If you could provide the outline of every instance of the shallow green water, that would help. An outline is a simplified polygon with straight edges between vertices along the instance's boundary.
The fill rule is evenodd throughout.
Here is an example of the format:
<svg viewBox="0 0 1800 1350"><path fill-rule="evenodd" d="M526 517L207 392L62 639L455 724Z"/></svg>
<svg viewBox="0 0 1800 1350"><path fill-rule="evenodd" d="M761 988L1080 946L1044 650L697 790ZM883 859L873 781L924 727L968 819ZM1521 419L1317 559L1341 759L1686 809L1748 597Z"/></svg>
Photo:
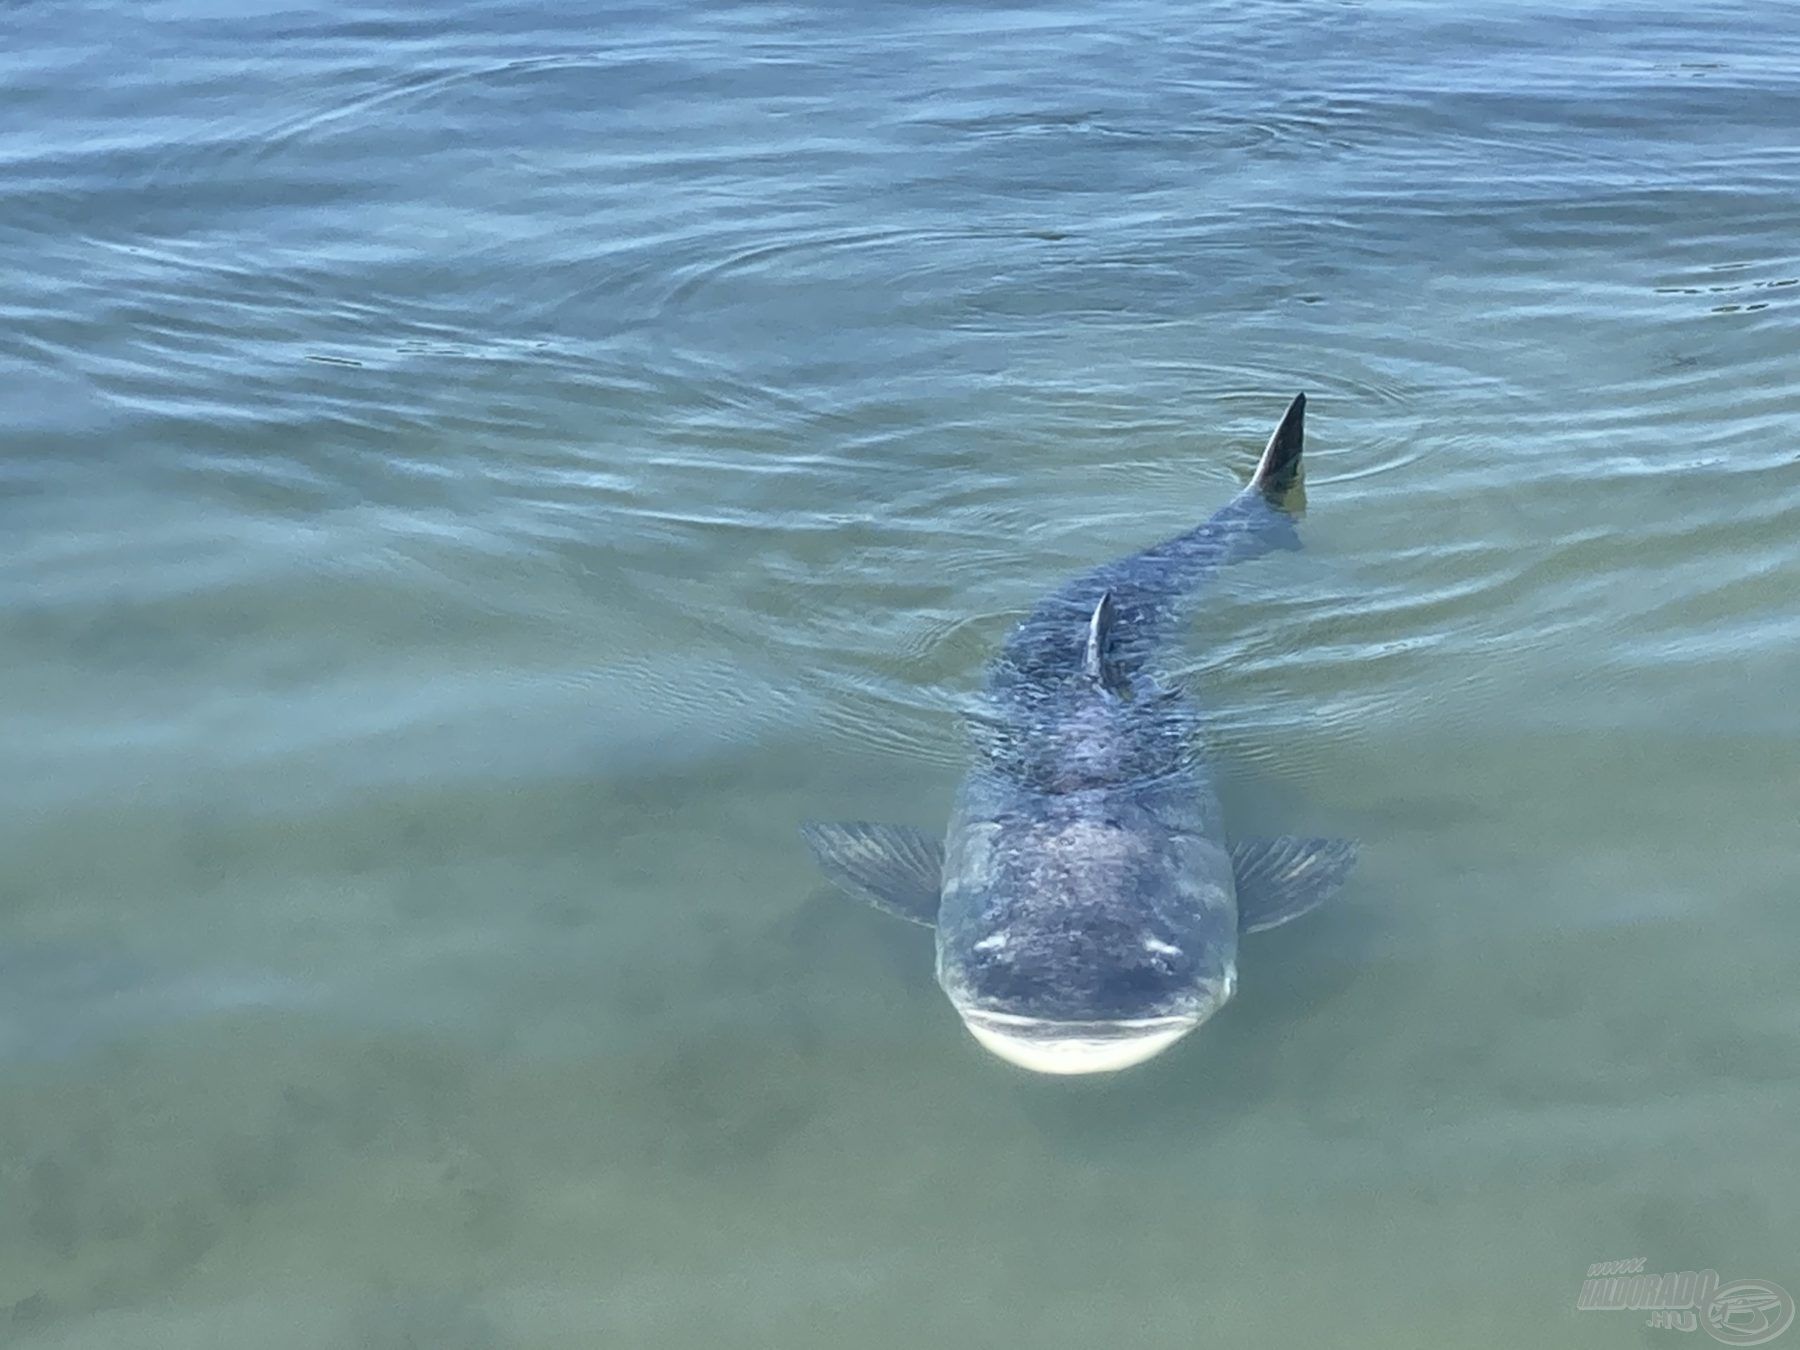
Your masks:
<svg viewBox="0 0 1800 1350"><path fill-rule="evenodd" d="M1589 1264L1622 1257L1800 1288L1794 782L1800 739L1800 139L1800 21L1791 7L1278 6L565 8L526 4L270 11L200 0L78 6L41 0L0 13L0 648L0 1343L48 1347L1022 1346L1711 1344L1574 1302ZM1294 390L1310 393L1308 551L1240 568L1199 617L1185 656L1237 826L1359 836L1365 861L1337 903L1246 948L1237 1001L1168 1056L1103 1083L1032 1080L981 1054L932 983L928 939L827 891L793 831L809 815L941 823L961 759L957 717L1012 620L1065 574L1183 528L1232 493Z"/></svg>

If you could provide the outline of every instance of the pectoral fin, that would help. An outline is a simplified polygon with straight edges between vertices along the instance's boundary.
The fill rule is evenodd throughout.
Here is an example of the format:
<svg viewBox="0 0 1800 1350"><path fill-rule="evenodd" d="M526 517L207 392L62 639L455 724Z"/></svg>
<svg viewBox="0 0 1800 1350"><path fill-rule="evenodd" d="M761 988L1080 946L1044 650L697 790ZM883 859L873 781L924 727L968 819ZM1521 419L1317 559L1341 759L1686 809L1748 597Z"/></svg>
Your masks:
<svg viewBox="0 0 1800 1350"><path fill-rule="evenodd" d="M1357 851L1354 841L1320 838L1280 837L1239 841L1232 850L1241 933L1254 933L1283 924L1312 910L1340 889L1354 864Z"/></svg>
<svg viewBox="0 0 1800 1350"><path fill-rule="evenodd" d="M823 873L840 888L890 914L930 927L935 925L940 899L944 853L942 843L910 827L863 822L806 822L800 829Z"/></svg>

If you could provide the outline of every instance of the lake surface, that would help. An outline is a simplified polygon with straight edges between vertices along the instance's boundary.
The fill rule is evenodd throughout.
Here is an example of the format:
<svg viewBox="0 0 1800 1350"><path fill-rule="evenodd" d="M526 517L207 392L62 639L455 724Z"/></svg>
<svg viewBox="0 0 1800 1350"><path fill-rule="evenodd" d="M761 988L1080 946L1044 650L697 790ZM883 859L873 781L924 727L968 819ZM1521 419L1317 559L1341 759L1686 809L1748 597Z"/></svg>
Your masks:
<svg viewBox="0 0 1800 1350"><path fill-rule="evenodd" d="M1800 902L1794 881L1800 714L1800 13L1790 4L868 4L259 6L224 0L31 2L0 19L0 1343L40 1350L608 1347L1674 1346L1713 1342L1575 1303L1589 1265L1619 1258L1800 1288ZM1328 908L1246 945L1235 1003L1167 1056L1102 1082L1033 1079L981 1053L932 982L929 939L828 890L794 831L812 815L941 825L964 751L958 719L1008 626L1066 574L1186 528L1235 491L1292 392L1310 393L1307 547L1226 576L1181 652L1237 829L1357 836L1364 861Z"/></svg>

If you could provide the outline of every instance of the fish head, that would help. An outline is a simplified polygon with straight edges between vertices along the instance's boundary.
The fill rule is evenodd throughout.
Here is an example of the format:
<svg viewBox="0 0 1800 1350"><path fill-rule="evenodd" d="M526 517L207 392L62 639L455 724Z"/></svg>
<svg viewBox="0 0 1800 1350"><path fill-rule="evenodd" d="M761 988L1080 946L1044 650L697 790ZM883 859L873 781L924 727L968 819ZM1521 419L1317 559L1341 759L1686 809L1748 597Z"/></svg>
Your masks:
<svg viewBox="0 0 1800 1350"><path fill-rule="evenodd" d="M985 1049L1021 1067L1054 1075L1110 1072L1149 1060L1204 1023L1230 999L1236 986L1236 916L1229 880L1208 884L1207 870L1177 846L1120 839L1114 827L1061 825L1003 835L972 867L959 868L948 880L938 926L938 979L970 1033Z"/></svg>

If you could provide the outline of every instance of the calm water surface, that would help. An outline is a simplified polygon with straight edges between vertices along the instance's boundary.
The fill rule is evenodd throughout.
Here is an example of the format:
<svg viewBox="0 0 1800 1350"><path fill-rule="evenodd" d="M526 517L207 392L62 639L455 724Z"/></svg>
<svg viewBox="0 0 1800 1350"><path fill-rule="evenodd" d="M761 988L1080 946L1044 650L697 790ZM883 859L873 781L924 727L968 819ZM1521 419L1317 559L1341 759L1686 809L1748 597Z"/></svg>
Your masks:
<svg viewBox="0 0 1800 1350"><path fill-rule="evenodd" d="M1786 4L851 5L352 4L287 9L221 0L35 0L0 14L0 1219L0 1342L27 1347L687 1347L1704 1345L1574 1301L1589 1263L1628 1258L1800 1288L1800 916L1793 881L1800 654L1800 11ZM1064 574L1184 528L1236 490L1287 396L1311 394L1309 551L1240 568L1215 593L1183 652L1238 829L1356 835L1366 858L1338 902L1246 948L1239 999L1203 1033L1130 1076L1073 1085L1014 1073L969 1043L931 980L928 940L826 890L794 833L807 815L941 823L963 750L957 719L1008 624Z"/></svg>

